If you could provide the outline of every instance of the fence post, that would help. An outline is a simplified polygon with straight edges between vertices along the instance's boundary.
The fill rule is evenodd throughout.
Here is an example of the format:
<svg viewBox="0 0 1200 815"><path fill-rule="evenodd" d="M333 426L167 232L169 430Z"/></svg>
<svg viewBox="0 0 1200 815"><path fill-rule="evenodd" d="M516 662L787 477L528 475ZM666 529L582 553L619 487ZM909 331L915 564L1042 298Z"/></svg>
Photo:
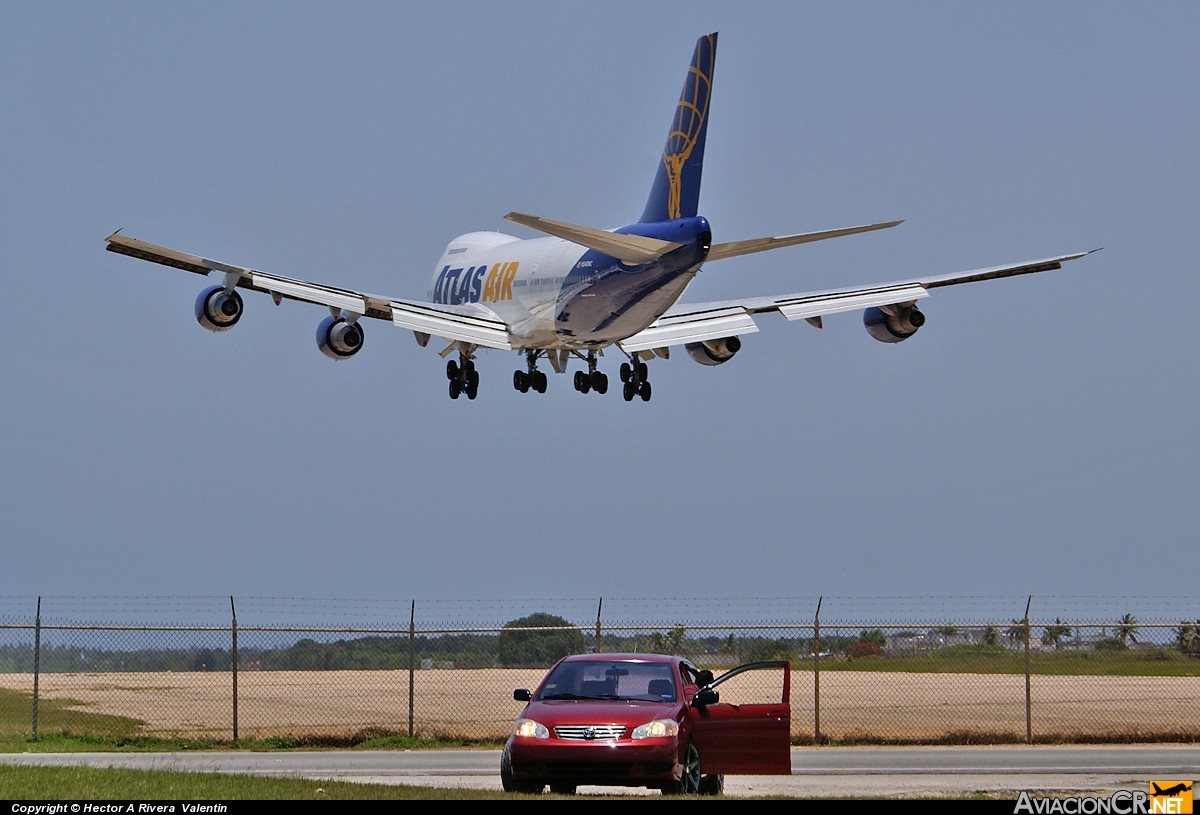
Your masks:
<svg viewBox="0 0 1200 815"><path fill-rule="evenodd" d="M232 728L233 741L237 742L239 737L238 722L238 660L237 637L237 625L236 612L233 595L230 595L232 623L231 627L232 643L232 692L233 696L232 703Z"/></svg>
<svg viewBox="0 0 1200 815"><path fill-rule="evenodd" d="M414 737L414 691L415 679L414 675L415 667L415 598L411 602L410 614L409 637L409 665L408 712L408 734L410 738Z"/></svg>
<svg viewBox="0 0 1200 815"><path fill-rule="evenodd" d="M603 602L602 596L599 600L595 625L595 642L594 653L602 653L601 638L601 613Z"/></svg>
<svg viewBox="0 0 1200 815"><path fill-rule="evenodd" d="M820 596L814 618L814 636L813 640L814 670L814 744L821 744L820 715L820 623L819 619L821 604L824 596Z"/></svg>
<svg viewBox="0 0 1200 815"><path fill-rule="evenodd" d="M35 616L35 633L34 664L33 668L34 674L32 710L32 741L38 741L39 689L40 665L40 604L41 600L40 595L37 599L37 608Z"/></svg>
<svg viewBox="0 0 1200 815"><path fill-rule="evenodd" d="M1024 634L1025 680L1026 732L1026 742L1032 744L1031 696L1031 670L1029 613L1032 596L1030 595L1027 601L1027 605L1022 623Z"/></svg>

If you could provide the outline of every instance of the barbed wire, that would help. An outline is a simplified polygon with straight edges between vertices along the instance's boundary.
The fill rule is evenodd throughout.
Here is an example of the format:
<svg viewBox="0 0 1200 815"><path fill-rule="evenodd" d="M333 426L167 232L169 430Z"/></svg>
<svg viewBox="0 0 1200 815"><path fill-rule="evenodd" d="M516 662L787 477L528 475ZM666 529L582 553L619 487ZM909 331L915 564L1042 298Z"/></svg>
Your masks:
<svg viewBox="0 0 1200 815"><path fill-rule="evenodd" d="M248 597L172 596L90 596L0 597L0 625L29 625L40 615L42 625L227 626L235 613L241 626L361 630L366 629L405 630L412 623L423 630L496 628L534 614L552 615L587 630L599 619L603 626L692 627L741 625L752 626L808 626L819 616L822 626L864 626L1009 625L1024 618L1028 606L1030 624L1037 627L1063 621L1078 626L1115 626L1127 617L1142 625L1169 624L1200 620L1200 600L1189 595L1095 597L1091 595L826 596L703 598L574 597L562 598L475 599Z"/></svg>

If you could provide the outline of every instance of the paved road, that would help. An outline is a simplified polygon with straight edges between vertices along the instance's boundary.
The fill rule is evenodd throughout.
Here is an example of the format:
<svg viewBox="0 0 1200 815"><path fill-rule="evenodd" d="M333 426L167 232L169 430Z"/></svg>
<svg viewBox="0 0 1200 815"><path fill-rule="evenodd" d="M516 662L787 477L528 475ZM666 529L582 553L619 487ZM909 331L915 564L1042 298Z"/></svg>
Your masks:
<svg viewBox="0 0 1200 815"><path fill-rule="evenodd" d="M892 798L959 797L979 793L1014 799L1022 792L1051 795L1072 794L1106 797L1117 790L1147 791L1150 780L1200 780L1200 745L1147 745L1143 746L999 746L993 747L793 748L791 776L747 776L726 778L727 797L785 796L799 798ZM498 750L425 750L417 751L244 752L0 754L0 763L120 767L222 772L356 782L500 790ZM651 794L649 790L585 787L579 793Z"/></svg>

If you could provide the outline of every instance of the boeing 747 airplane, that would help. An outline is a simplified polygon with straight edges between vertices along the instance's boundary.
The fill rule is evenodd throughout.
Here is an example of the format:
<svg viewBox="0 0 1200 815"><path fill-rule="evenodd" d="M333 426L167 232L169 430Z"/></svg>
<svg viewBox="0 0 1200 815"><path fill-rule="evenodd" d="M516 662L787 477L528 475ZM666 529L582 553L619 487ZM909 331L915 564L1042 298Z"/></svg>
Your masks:
<svg viewBox="0 0 1200 815"><path fill-rule="evenodd" d="M160 246L117 233L106 238L107 250L216 278L197 297L194 314L201 326L213 332L227 331L240 321L245 307L239 289L266 293L278 304L288 298L327 307L331 313L318 326L315 339L322 354L337 361L351 358L364 347L364 318L380 319L412 332L422 348L437 336L452 398L476 399L480 382L475 362L483 348L517 352L524 360L511 379L517 391L546 393L548 375L537 366L543 359L555 373L566 373L573 357L583 364L573 373L576 391L607 393L609 377L598 366L605 353L619 355L623 399L651 400L648 361L668 358L671 347L682 345L690 358L705 366L722 365L741 350L740 336L758 331L754 316L770 312L820 328L825 315L861 309L866 330L875 340L893 344L910 338L926 321L916 302L938 287L1057 269L1089 251L938 276L831 290L700 303L679 301L704 264L757 252L897 226L893 221L822 231L713 244L710 223L697 213L712 89L717 33L698 39L644 211L636 224L603 230L512 211L505 218L547 235L527 240L495 232L470 232L451 240L436 265L426 301L375 295L275 275Z"/></svg>

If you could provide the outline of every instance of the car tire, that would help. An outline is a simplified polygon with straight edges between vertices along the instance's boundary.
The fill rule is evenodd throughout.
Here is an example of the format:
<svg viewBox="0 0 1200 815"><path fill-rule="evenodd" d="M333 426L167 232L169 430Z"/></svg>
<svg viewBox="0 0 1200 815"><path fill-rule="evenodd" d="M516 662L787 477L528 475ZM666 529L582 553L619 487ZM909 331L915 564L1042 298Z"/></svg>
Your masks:
<svg viewBox="0 0 1200 815"><path fill-rule="evenodd" d="M698 795L701 791L701 784L703 777L701 771L701 760L699 750L690 740L684 752L683 768L679 779L661 787L663 795Z"/></svg>
<svg viewBox="0 0 1200 815"><path fill-rule="evenodd" d="M702 777L699 786L699 794L708 796L713 795L723 795L724 783L723 775L716 775L707 775Z"/></svg>
<svg viewBox="0 0 1200 815"><path fill-rule="evenodd" d="M502 787L505 792L511 792L531 794L540 794L545 784L538 782L515 778L512 771L511 758L508 751L504 750L501 757L500 770Z"/></svg>
<svg viewBox="0 0 1200 815"><path fill-rule="evenodd" d="M575 795L577 791L577 785L572 783L558 782L551 782L549 786L552 793L562 795Z"/></svg>

